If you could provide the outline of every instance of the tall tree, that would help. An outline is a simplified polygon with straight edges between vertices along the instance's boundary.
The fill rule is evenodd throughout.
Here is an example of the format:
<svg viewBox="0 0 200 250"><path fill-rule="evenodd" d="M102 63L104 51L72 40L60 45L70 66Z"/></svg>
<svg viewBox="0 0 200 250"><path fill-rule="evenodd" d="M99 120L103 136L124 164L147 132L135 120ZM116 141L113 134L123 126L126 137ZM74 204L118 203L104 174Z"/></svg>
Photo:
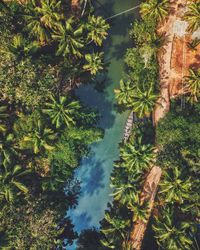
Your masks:
<svg viewBox="0 0 200 250"><path fill-rule="evenodd" d="M21 178L25 176L31 172L31 170L23 170L21 166L17 165L8 167L4 165L1 165L0 168L0 199L7 202L13 202L16 197L19 193L23 193L24 194L28 193L28 188L22 183Z"/></svg>
<svg viewBox="0 0 200 250"><path fill-rule="evenodd" d="M60 24L55 32L52 36L59 44L58 43L57 55L62 55L65 57L73 56L77 58L81 58L82 54L81 50L84 46L83 35L83 27L82 25L76 26L74 19L75 18L69 18L64 24Z"/></svg>
<svg viewBox="0 0 200 250"><path fill-rule="evenodd" d="M160 185L160 189L159 194L164 196L163 199L165 202L170 203L177 203L181 204L190 197L191 193L192 184L191 183L191 178L184 178L183 179L181 170L177 167L173 167L173 169L170 169L164 173L164 177L163 181L158 185Z"/></svg>
<svg viewBox="0 0 200 250"><path fill-rule="evenodd" d="M188 5L188 9L185 14L184 18L187 22L188 20L189 25L188 27L188 31L193 32L197 30L200 26L200 3L199 1L195 1L197 2L191 3Z"/></svg>
<svg viewBox="0 0 200 250"><path fill-rule="evenodd" d="M169 0L150 0L141 4L141 7L140 12L142 17L145 18L151 18L153 20L161 21L168 15L169 7Z"/></svg>
<svg viewBox="0 0 200 250"><path fill-rule="evenodd" d="M97 53L87 54L85 56L85 58L87 62L84 64L83 69L90 72L92 76L93 75L96 75L99 71L103 70L103 62L102 64L103 56L103 52L99 53Z"/></svg>
<svg viewBox="0 0 200 250"><path fill-rule="evenodd" d="M68 98L65 96L59 96L58 98L51 96L51 100L44 105L47 107L43 108L43 113L47 114L50 118L52 122L56 127L57 128L62 127L60 126L65 125L68 127L75 124L74 116L77 111L80 110L80 103L77 101L72 101L70 102Z"/></svg>
<svg viewBox="0 0 200 250"><path fill-rule="evenodd" d="M106 23L105 19L104 19L101 17L100 16L96 17L92 15L92 16L89 17L88 22L86 26L86 27L88 31L88 37L87 35L88 41L93 41L96 45L101 46L103 42L103 40L105 40L108 34L109 24Z"/></svg>

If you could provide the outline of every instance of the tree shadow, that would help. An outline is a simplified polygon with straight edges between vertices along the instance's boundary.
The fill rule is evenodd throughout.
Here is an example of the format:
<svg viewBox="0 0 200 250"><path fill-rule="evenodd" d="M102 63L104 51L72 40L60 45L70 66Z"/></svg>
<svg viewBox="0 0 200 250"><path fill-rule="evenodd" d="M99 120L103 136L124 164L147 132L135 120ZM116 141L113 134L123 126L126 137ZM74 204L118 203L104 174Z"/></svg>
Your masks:
<svg viewBox="0 0 200 250"><path fill-rule="evenodd" d="M100 192L100 189L102 189L106 186L103 183L104 178L105 176L104 171L102 167L103 161L102 162L98 161L95 162L94 158L87 160L86 164L91 166L90 171L89 171L87 176L84 180L85 185L86 184L82 189L83 195L87 194L91 196Z"/></svg>

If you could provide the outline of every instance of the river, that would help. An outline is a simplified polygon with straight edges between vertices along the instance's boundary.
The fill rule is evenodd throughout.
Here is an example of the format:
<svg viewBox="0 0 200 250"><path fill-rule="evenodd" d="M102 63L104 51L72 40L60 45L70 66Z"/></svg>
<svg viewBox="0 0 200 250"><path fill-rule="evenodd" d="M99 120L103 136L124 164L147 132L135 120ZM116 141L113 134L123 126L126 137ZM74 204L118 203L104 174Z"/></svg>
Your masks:
<svg viewBox="0 0 200 250"><path fill-rule="evenodd" d="M104 44L105 62L108 63L108 71L101 77L105 80L100 85L100 89L91 84L80 86L76 92L82 102L89 106L98 110L101 116L98 126L104 129L105 133L103 140L92 145L89 157L82 159L80 167L77 170L75 175L81 182L81 194L79 198L77 207L67 213L71 218L77 232L81 232L81 230L93 227L99 227L99 222L104 216L104 212L107 206L107 203L112 199L110 185L110 176L113 166L113 162L118 159L119 152L118 145L122 138L125 124L128 114L127 112L119 113L116 106L116 102L113 90L119 86L119 82L123 75L124 68L123 61L123 57L127 48L130 46L130 42L128 33L130 28L131 22L136 18L138 18L138 9L131 11L121 15L111 20L111 27L108 38ZM104 17L111 16L138 5L141 0L99 0L103 7L99 8L99 10ZM76 250L75 244L72 246L66 248L69 250Z"/></svg>

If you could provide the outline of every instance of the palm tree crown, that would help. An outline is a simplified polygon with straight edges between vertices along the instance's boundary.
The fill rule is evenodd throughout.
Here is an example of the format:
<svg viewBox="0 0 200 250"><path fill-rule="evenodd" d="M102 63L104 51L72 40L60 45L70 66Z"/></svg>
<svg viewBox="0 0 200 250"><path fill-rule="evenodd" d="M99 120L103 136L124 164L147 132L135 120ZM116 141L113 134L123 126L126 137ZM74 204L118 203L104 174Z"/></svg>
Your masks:
<svg viewBox="0 0 200 250"><path fill-rule="evenodd" d="M105 40L108 34L107 31L109 28L110 27L102 17L98 16L99 17L91 16L90 16L88 21L87 28L89 32L88 35L88 40L91 41L92 41L97 45L101 46L103 41L104 40Z"/></svg>
<svg viewBox="0 0 200 250"><path fill-rule="evenodd" d="M189 70L190 74L191 75L186 78L186 84L185 82L186 88L190 93L189 99L192 103L194 102L198 102L198 98L200 97L200 69L196 71L195 71L192 69Z"/></svg>
<svg viewBox="0 0 200 250"><path fill-rule="evenodd" d="M53 124L58 128L62 126L62 125L66 125L68 128L72 123L72 125L75 124L74 117L75 112L77 112L80 108L81 107L79 102L78 101L74 101L70 102L66 96L60 96L57 98L51 96L51 101L46 103L46 108L43 109L43 113L47 114L51 119L52 123Z"/></svg>
<svg viewBox="0 0 200 250"><path fill-rule="evenodd" d="M200 26L200 2L195 2L197 3L193 3L189 4L188 9L188 10L185 14L184 18L187 22L188 20L189 25L188 27L188 31L193 32L197 30Z"/></svg>
<svg viewBox="0 0 200 250"><path fill-rule="evenodd" d="M103 69L103 62L102 64L103 56L103 52L99 53L87 54L86 53L85 58L87 62L83 67L83 69L90 72L92 76L93 75L96 75L97 73L98 72Z"/></svg>
<svg viewBox="0 0 200 250"><path fill-rule="evenodd" d="M63 26L63 24L59 24L58 28L52 36L55 40L57 40L59 44L58 46L57 55L62 55L65 57L72 55L75 57L80 58L82 57L81 49L84 47L84 42L82 38L83 34L83 26L81 25L77 27L74 27L74 20L75 19L71 18L67 20Z"/></svg>
<svg viewBox="0 0 200 250"><path fill-rule="evenodd" d="M164 19L168 14L169 8L169 1L167 0L150 0L141 4L141 8L140 12L143 18L151 18L160 21Z"/></svg>

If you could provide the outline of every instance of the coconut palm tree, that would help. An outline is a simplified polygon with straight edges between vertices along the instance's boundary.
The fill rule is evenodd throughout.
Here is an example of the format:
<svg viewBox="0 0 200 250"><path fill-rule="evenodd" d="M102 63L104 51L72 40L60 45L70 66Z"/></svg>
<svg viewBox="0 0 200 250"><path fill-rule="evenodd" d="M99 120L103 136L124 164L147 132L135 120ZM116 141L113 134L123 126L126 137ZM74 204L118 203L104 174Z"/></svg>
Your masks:
<svg viewBox="0 0 200 250"><path fill-rule="evenodd" d="M121 160L122 158L123 163L122 165L129 169L130 172L134 172L135 174L140 173L149 167L149 165L153 162L154 158L154 148L149 144L142 144L142 139L143 138L139 137L137 143L130 142L130 143L125 144L125 146L121 149L120 154Z"/></svg>
<svg viewBox="0 0 200 250"><path fill-rule="evenodd" d="M47 27L45 25L41 20L41 16L39 15L35 9L37 6L35 1L29 1L27 5L27 12L24 16L27 23L26 28L30 33L30 35L31 35L37 39L42 45L47 43L50 39L51 38L50 29Z"/></svg>
<svg viewBox="0 0 200 250"><path fill-rule="evenodd" d="M80 108L81 107L79 102L78 101L74 101L70 102L67 97L68 96L60 96L57 98L50 96L51 100L44 105L46 106L42 111L49 116L52 122L52 124L56 126L57 129L63 125L65 125L68 127L75 124L74 115Z"/></svg>
<svg viewBox="0 0 200 250"><path fill-rule="evenodd" d="M130 224L129 220L125 220L122 218L117 217L115 216L111 216L109 212L106 212L105 215L104 219L107 225L104 229L101 229L101 231L105 236L105 240L100 241L103 245L112 249L115 249L114 242L114 238L116 237L110 237L111 235L114 236L119 237L124 241L126 238L126 234L127 230L130 225Z"/></svg>
<svg viewBox="0 0 200 250"><path fill-rule="evenodd" d="M58 28L52 36L59 44L58 43L57 55L62 55L65 57L73 56L77 58L81 58L82 56L81 50L84 46L84 42L82 38L83 36L83 26L81 25L77 27L75 27L75 23L73 18L71 18L67 20L64 25L59 23Z"/></svg>
<svg viewBox="0 0 200 250"><path fill-rule="evenodd" d="M132 193L130 197L129 201L127 205L127 207L133 214L132 221L135 222L138 220L140 220L146 223L147 222L148 210L148 203L146 202L141 203L140 197L139 197L138 193Z"/></svg>
<svg viewBox="0 0 200 250"><path fill-rule="evenodd" d="M120 87L119 89L115 89L114 92L115 92L117 101L119 105L122 105L129 106L132 101L133 96L133 92L135 89L135 87L131 81L127 81L121 80L120 83Z"/></svg>
<svg viewBox="0 0 200 250"><path fill-rule="evenodd" d="M57 136L56 135L53 130L50 129L45 127L44 126L40 120L39 120L35 123L35 127L32 128L32 131L27 134L27 135L23 137L19 143L21 149L29 149L31 150L36 154L40 153L43 150L50 151L54 149L53 142L55 142Z"/></svg>
<svg viewBox="0 0 200 250"><path fill-rule="evenodd" d="M155 105L158 98L158 96L157 95L153 93L153 89L151 85L147 90L142 90L138 88L137 87L137 91L134 92L134 97L133 95L132 101L130 105L135 113L137 113L140 118L147 116L148 117L151 113Z"/></svg>
<svg viewBox="0 0 200 250"><path fill-rule="evenodd" d="M192 236L194 232L194 226L192 223L184 222L178 222L177 218L173 212L175 208L171 208L167 207L168 208L164 208L162 213L159 217L155 219L155 223L153 225L153 230L155 231L157 242L161 247L163 249L167 249L171 250L182 249L188 250L193 249L193 243Z"/></svg>
<svg viewBox="0 0 200 250"><path fill-rule="evenodd" d="M196 71L195 71L192 69L190 69L189 72L190 72L190 76L187 77L186 80L185 86L188 91L189 91L190 95L189 94L189 99L191 103L198 102L198 98L200 97L200 69L199 69Z"/></svg>
<svg viewBox="0 0 200 250"><path fill-rule="evenodd" d="M51 38L51 34L53 29L57 29L57 24L58 26L59 21L63 19L63 15L61 13L61 1L51 0L41 0L39 5L37 1L32 0L28 2L27 7L28 12L25 15L25 19L27 22L27 28L33 36L37 38L40 43L43 44L47 43Z"/></svg>
<svg viewBox="0 0 200 250"><path fill-rule="evenodd" d="M177 167L173 167L173 168L168 170L165 172L163 181L158 185L160 185L160 189L159 194L163 196L164 201L170 203L176 203L174 202L181 204L186 200L190 198L192 185L191 182L191 178L184 178L183 179L181 170Z"/></svg>
<svg viewBox="0 0 200 250"><path fill-rule="evenodd" d="M169 9L169 1L167 0L150 0L141 4L141 7L140 12L142 16L142 18L150 18L154 20L161 21L168 15Z"/></svg>
<svg viewBox="0 0 200 250"><path fill-rule="evenodd" d="M84 64L83 69L90 72L92 76L93 75L96 75L99 71L103 70L103 64L102 62L103 58L103 54L104 54L102 51L101 53L97 53L87 54L86 53L85 58L87 62L88 63Z"/></svg>
<svg viewBox="0 0 200 250"><path fill-rule="evenodd" d="M3 165L1 165L0 168L0 199L7 202L13 202L16 196L22 193L24 194L28 193L28 189L21 181L21 177L23 177L31 173L31 170L23 170L21 166L17 165L13 166L14 167L9 166L9 168L8 168Z"/></svg>
<svg viewBox="0 0 200 250"><path fill-rule="evenodd" d="M193 32L197 30L200 26L200 2L196 2L194 3L190 3L188 6L188 11L186 11L184 18L189 23L188 30L189 32Z"/></svg>
<svg viewBox="0 0 200 250"><path fill-rule="evenodd" d="M92 41L97 45L100 46L102 45L103 40L105 40L108 34L107 32L110 26L106 23L105 19L104 19L100 16L96 17L93 15L91 16L89 16L88 22L86 26L88 33L87 38L89 42Z"/></svg>
<svg viewBox="0 0 200 250"><path fill-rule="evenodd" d="M42 23L47 27L51 29L57 28L56 27L56 26L64 17L62 13L61 6L61 1L53 0L41 0L40 3L40 5L36 6L35 7L34 11L40 15L41 24Z"/></svg>
<svg viewBox="0 0 200 250"><path fill-rule="evenodd" d="M118 183L118 185L114 184L111 184L111 188L114 188L114 191L112 195L113 195L114 199L115 200L119 202L124 205L128 203L130 199L131 194L136 192L136 188L134 184L137 184L135 183L120 183L122 182Z"/></svg>

